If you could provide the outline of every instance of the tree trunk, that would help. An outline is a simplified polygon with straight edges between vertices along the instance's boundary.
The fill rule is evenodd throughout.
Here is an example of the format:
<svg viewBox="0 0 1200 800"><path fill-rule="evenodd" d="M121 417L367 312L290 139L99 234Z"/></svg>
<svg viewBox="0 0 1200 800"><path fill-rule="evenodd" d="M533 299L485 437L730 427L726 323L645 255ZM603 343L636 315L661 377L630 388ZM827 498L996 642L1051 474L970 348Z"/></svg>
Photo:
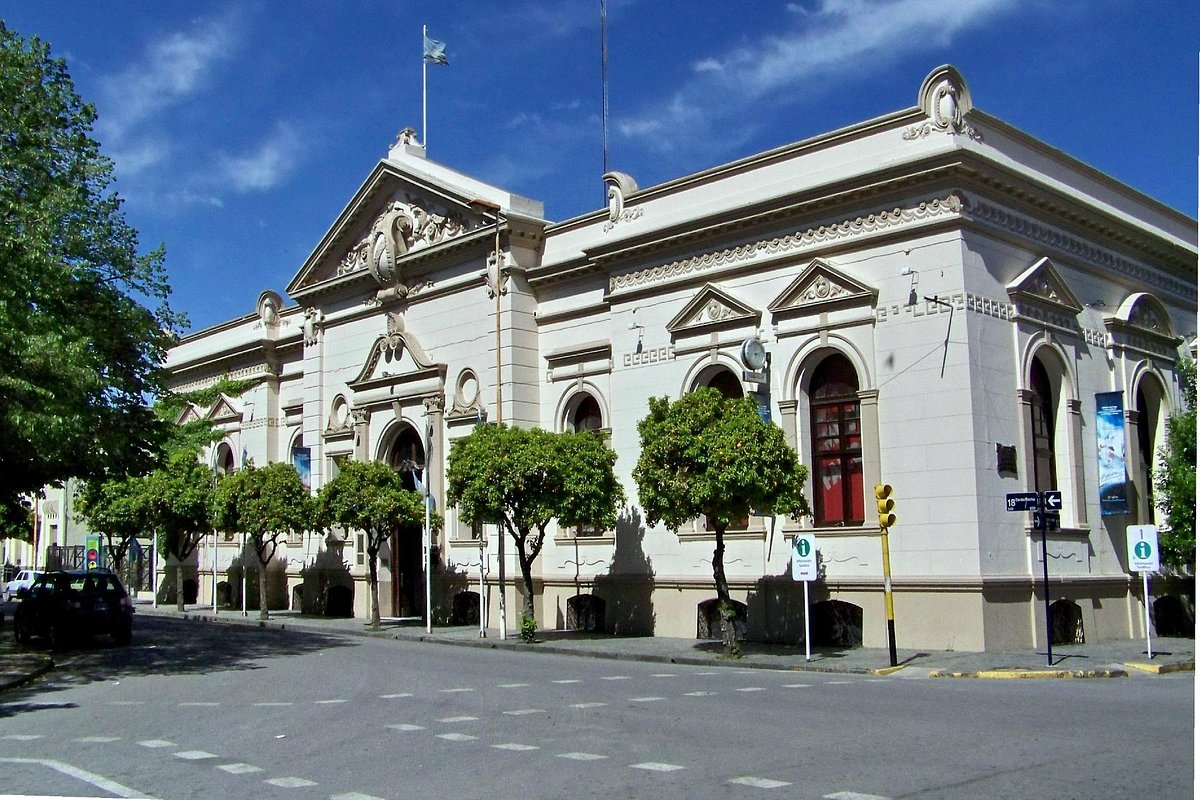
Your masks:
<svg viewBox="0 0 1200 800"><path fill-rule="evenodd" d="M522 574L523 590L523 597L522 614L529 617L531 619L535 619L533 598L532 559L527 559L523 545L518 542L518 555Z"/></svg>
<svg viewBox="0 0 1200 800"><path fill-rule="evenodd" d="M378 559L378 548L368 548L368 555L370 598L370 619L367 626L377 629L381 626L379 600L377 563Z"/></svg>
<svg viewBox="0 0 1200 800"><path fill-rule="evenodd" d="M181 557L175 566L176 575L175 579L176 597L177 602L176 604L178 612L183 612L185 608L183 585L183 565Z"/></svg>
<svg viewBox="0 0 1200 800"><path fill-rule="evenodd" d="M267 583L266 564L259 557L259 572L258 577L259 589L260 611L259 617L261 621L269 619L269 614L267 600Z"/></svg>
<svg viewBox="0 0 1200 800"><path fill-rule="evenodd" d="M718 610L721 622L722 643L727 654L733 654L737 649L734 619L735 614L724 569L723 560L725 547L724 542L724 526L718 524L715 528L715 546L713 560L713 572L718 598Z"/></svg>

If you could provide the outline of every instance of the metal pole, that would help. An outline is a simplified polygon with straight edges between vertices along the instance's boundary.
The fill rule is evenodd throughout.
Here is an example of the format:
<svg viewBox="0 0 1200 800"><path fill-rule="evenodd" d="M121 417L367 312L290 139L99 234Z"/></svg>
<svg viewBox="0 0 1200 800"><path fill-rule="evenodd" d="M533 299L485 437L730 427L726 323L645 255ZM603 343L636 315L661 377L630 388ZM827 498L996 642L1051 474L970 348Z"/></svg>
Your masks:
<svg viewBox="0 0 1200 800"><path fill-rule="evenodd" d="M485 545L486 539L481 525L480 535L479 556L479 622L480 626L479 637L486 638L486 614L485 591L484 575L485 563Z"/></svg>
<svg viewBox="0 0 1200 800"><path fill-rule="evenodd" d="M241 544L241 571L242 575L241 586L241 608L243 617L248 616L246 590L247 592L247 581L245 552L246 548L246 535L243 530Z"/></svg>
<svg viewBox="0 0 1200 800"><path fill-rule="evenodd" d="M427 39L427 26L423 25L422 56L422 133L421 144L426 147L428 153L427 146L427 62L424 57L425 47L425 42Z"/></svg>
<svg viewBox="0 0 1200 800"><path fill-rule="evenodd" d="M1142 572L1144 594L1146 621L1147 658L1153 659L1153 655L1151 647L1151 635L1150 630L1151 622L1149 592L1149 573L1145 571Z"/></svg>
<svg viewBox="0 0 1200 800"><path fill-rule="evenodd" d="M214 535L213 544L211 549L212 567L212 593L213 611L214 615L218 615L217 590L217 563L218 549L217 534L214 529Z"/></svg>
<svg viewBox="0 0 1200 800"><path fill-rule="evenodd" d="M803 581L804 591L804 604L805 634L805 656L806 662L811 660L811 642L809 612L809 592L808 581Z"/></svg>
<svg viewBox="0 0 1200 800"><path fill-rule="evenodd" d="M432 548L430 524L430 509L431 501L428 486L426 484L424 529L425 551L425 589L426 633L431 634L431 582L432 560ZM429 480L428 473L425 478Z"/></svg>
<svg viewBox="0 0 1200 800"><path fill-rule="evenodd" d="M895 638L894 611L893 603L888 536L887 528L881 526L880 530L883 562L885 605L887 624L887 630L890 666L897 666L897 656Z"/></svg>
<svg viewBox="0 0 1200 800"><path fill-rule="evenodd" d="M502 422L502 371L501 306L502 267L501 238L501 221L500 212L497 207L496 214L495 237L495 265L494 282L496 329L496 419L498 427ZM499 551L498 557L499 605L500 640L505 640L507 636L507 625L505 589L505 542L502 522L497 521Z"/></svg>
<svg viewBox="0 0 1200 800"><path fill-rule="evenodd" d="M1053 667L1052 644L1052 624L1050 612L1047 547L1046 524L1046 513L1039 493L1039 526L1041 535L1043 575L1043 598L1047 652L1047 665Z"/></svg>

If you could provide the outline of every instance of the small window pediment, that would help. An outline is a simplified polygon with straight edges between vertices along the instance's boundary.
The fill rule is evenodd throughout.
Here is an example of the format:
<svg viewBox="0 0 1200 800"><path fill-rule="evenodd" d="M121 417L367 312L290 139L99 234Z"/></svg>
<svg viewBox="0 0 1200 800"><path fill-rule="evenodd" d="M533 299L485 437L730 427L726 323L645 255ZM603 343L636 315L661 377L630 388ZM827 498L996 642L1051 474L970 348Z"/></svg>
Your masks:
<svg viewBox="0 0 1200 800"><path fill-rule="evenodd" d="M438 370L438 366L432 362L413 334L405 331L403 319L399 314L388 314L388 333L376 339L361 370L349 386L355 389L361 388L364 384L384 384L400 382L401 376L411 377Z"/></svg>
<svg viewBox="0 0 1200 800"><path fill-rule="evenodd" d="M703 333L731 327L749 326L756 327L761 313L709 283L667 324L666 329L673 337L682 334Z"/></svg>
<svg viewBox="0 0 1200 800"><path fill-rule="evenodd" d="M1006 286L1010 298L1018 307L1031 305L1075 317L1083 310L1083 306L1070 289L1050 260L1044 256Z"/></svg>
<svg viewBox="0 0 1200 800"><path fill-rule="evenodd" d="M183 408L176 417L175 422L176 425L182 425L200 420L202 417L201 409L196 404L188 402Z"/></svg>
<svg viewBox="0 0 1200 800"><path fill-rule="evenodd" d="M816 259L769 305L769 311L776 317L816 313L830 308L857 305L873 305L878 293L876 289L867 286L833 267L821 259Z"/></svg>
<svg viewBox="0 0 1200 800"><path fill-rule="evenodd" d="M207 419L213 422L241 421L243 417L243 413L241 408L238 403L228 396L224 394L220 394L216 402L207 415Z"/></svg>
<svg viewBox="0 0 1200 800"><path fill-rule="evenodd" d="M1104 322L1113 343L1122 347L1143 352L1164 360L1171 361L1176 357L1178 346L1184 341L1174 331L1167 309L1159 299L1149 293L1139 292L1129 296L1122 303L1113 317L1106 318Z"/></svg>

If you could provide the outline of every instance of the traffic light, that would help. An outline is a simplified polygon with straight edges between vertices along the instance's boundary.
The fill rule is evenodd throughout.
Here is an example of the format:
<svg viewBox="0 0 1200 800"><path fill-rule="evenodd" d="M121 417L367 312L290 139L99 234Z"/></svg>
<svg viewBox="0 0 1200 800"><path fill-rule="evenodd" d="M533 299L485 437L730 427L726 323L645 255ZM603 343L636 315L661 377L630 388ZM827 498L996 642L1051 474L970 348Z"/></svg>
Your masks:
<svg viewBox="0 0 1200 800"><path fill-rule="evenodd" d="M896 523L897 518L893 511L896 505L892 497L892 486L887 484L876 484L875 493L879 524L881 529L888 529Z"/></svg>

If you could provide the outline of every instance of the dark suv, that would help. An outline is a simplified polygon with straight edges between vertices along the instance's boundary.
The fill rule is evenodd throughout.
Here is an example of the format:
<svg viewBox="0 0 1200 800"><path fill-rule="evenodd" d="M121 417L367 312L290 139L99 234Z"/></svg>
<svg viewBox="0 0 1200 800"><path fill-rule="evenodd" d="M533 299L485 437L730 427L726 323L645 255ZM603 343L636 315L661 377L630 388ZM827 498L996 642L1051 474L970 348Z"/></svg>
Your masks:
<svg viewBox="0 0 1200 800"><path fill-rule="evenodd" d="M45 636L53 649L61 649L74 639L99 634L110 634L118 645L126 645L131 641L133 606L128 594L116 575L106 570L47 571L38 578L20 603L14 615L13 627L17 641L26 644L33 636Z"/></svg>

